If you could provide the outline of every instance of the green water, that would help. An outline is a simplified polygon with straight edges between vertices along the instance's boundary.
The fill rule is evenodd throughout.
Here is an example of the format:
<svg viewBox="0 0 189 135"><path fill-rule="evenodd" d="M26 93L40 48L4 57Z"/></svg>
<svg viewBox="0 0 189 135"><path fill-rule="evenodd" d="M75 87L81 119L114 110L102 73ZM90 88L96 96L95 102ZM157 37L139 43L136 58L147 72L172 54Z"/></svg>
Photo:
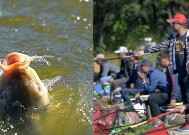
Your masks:
<svg viewBox="0 0 189 135"><path fill-rule="evenodd" d="M34 113L30 113L32 119L26 128L13 127L5 132L0 132L0 134L13 135L23 135L27 134L36 135L89 135L93 133L92 120L92 96L91 92L92 80L92 61L93 54L92 50L93 46L92 36L92 9L93 5L92 0L86 1L88 0L0 0L0 7L0 58L3 58L7 54L11 52L19 52L24 53L30 56L52 56L44 58L50 63L48 64L44 61L33 61L30 66L36 70L42 80L52 78L56 76L62 76L62 79L57 82L52 88L52 91L49 92L51 103L45 110L38 110Z"/></svg>

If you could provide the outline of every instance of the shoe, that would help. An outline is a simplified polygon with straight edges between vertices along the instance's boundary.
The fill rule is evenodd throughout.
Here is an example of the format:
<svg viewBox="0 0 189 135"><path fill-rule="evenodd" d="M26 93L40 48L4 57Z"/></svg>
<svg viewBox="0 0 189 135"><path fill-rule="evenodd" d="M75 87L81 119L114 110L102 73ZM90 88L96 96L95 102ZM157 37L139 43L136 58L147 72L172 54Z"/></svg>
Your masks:
<svg viewBox="0 0 189 135"><path fill-rule="evenodd" d="M115 95L114 97L113 104L119 104L123 102L121 95Z"/></svg>
<svg viewBox="0 0 189 135"><path fill-rule="evenodd" d="M177 129L178 131L182 132L189 131L189 123L187 123Z"/></svg>
<svg viewBox="0 0 189 135"><path fill-rule="evenodd" d="M123 102L122 100L115 100L112 102L112 106L113 105L119 104Z"/></svg>
<svg viewBox="0 0 189 135"><path fill-rule="evenodd" d="M134 111L135 110L133 106L128 104L128 103L125 102L124 104L124 108L125 110L129 110Z"/></svg>

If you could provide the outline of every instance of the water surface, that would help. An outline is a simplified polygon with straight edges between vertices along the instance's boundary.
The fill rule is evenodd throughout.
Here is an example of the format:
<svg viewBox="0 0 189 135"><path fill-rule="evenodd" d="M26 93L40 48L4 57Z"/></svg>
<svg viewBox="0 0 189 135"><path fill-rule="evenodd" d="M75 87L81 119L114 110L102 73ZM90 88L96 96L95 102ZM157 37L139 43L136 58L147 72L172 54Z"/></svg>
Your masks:
<svg viewBox="0 0 189 135"><path fill-rule="evenodd" d="M33 61L31 65L37 72L42 80L49 79L59 75L63 77L53 86L51 91L49 92L52 104L43 110L31 111L31 118L27 126L19 127L13 126L5 132L1 131L1 134L21 135L21 134L44 135L88 135L92 134L92 94L91 90L92 82L92 51L93 45L92 36L92 9L93 5L92 0L16 0L0 0L0 7L0 58L4 58L6 54L13 52L19 52L24 53L30 56L44 56L44 59Z"/></svg>

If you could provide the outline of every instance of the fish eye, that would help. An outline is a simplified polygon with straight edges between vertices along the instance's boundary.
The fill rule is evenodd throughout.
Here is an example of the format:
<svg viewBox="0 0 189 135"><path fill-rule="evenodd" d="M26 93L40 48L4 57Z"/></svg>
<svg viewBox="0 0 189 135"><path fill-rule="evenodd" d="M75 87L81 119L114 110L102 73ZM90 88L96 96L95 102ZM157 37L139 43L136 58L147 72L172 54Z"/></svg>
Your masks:
<svg viewBox="0 0 189 135"><path fill-rule="evenodd" d="M0 63L2 64L4 60L2 59L0 59Z"/></svg>

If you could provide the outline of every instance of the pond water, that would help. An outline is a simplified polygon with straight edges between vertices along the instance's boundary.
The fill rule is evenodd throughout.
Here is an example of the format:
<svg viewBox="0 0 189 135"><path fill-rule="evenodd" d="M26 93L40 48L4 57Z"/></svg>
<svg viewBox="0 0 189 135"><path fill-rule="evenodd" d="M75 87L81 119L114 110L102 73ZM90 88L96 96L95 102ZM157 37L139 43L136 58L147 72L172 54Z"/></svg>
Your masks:
<svg viewBox="0 0 189 135"><path fill-rule="evenodd" d="M28 126L16 126L13 124L5 131L0 131L0 134L13 135L26 135L24 134L39 135L89 135L93 133L92 118L92 84L92 59L93 55L92 26L92 11L93 5L92 0L12 0L0 0L0 57L3 58L9 53L16 52L24 53L30 56L34 56L39 58L32 62L30 66L35 69L41 79L48 82L48 80L57 76L62 76L62 78L53 85L49 92L51 104L47 108L30 112L31 119L28 124L25 120L24 124Z"/></svg>

